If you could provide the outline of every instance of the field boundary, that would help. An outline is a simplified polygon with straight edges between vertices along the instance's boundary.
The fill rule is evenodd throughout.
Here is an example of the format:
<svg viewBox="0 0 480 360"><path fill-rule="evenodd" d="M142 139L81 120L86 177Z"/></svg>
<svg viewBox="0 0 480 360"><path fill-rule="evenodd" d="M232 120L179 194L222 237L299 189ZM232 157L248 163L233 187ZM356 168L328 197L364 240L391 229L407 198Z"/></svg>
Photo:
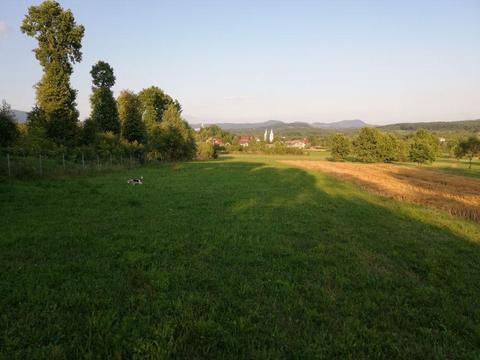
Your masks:
<svg viewBox="0 0 480 360"><path fill-rule="evenodd" d="M446 211L453 215L480 223L480 181L474 178L450 174L420 167L390 164L373 164L345 163L305 160L279 160L283 163L312 170L318 170L353 182L378 195L435 208Z"/></svg>

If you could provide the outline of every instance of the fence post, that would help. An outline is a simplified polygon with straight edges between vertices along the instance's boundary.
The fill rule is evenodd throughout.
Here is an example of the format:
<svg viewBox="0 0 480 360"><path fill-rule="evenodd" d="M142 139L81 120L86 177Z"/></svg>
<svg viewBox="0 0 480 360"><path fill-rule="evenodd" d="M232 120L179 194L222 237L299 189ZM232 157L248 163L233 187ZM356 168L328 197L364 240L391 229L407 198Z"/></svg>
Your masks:
<svg viewBox="0 0 480 360"><path fill-rule="evenodd" d="M65 163L65 153L62 153L62 159L63 169L65 172L65 166L66 168Z"/></svg>
<svg viewBox="0 0 480 360"><path fill-rule="evenodd" d="M112 152L111 154L110 152L110 166L112 169L113 165Z"/></svg>
<svg viewBox="0 0 480 360"><path fill-rule="evenodd" d="M82 169L85 170L85 163L84 158L84 154L82 151Z"/></svg>
<svg viewBox="0 0 480 360"><path fill-rule="evenodd" d="M100 162L98 152L97 154L97 168L99 171L100 167Z"/></svg>
<svg viewBox="0 0 480 360"><path fill-rule="evenodd" d="M40 175L43 176L43 172L42 161L42 156L40 152L39 157L39 165Z"/></svg>
<svg viewBox="0 0 480 360"><path fill-rule="evenodd" d="M7 155L7 160L8 172L8 176L11 177L11 169L10 160L10 156L8 152Z"/></svg>

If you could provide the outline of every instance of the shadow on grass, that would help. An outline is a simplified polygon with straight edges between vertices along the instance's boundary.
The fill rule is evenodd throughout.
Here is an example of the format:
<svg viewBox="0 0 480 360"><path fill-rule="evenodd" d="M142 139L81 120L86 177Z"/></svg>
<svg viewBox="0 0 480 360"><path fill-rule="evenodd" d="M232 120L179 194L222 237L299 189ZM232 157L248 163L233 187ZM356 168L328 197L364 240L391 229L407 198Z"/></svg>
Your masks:
<svg viewBox="0 0 480 360"><path fill-rule="evenodd" d="M441 158L437 161L441 163L446 163L458 165L464 167L462 166L466 166L468 169L468 164L469 164L468 160L463 159L463 160L456 159L450 158ZM480 161L476 160L473 160L472 162L472 166L480 166Z"/></svg>
<svg viewBox="0 0 480 360"><path fill-rule="evenodd" d="M0 353L8 357L56 357L247 358L351 358L474 357L479 347L480 251L477 240L459 236L441 227L417 220L362 199L355 188L324 176L315 177L302 169L266 166L262 163L221 161L184 163L174 171L167 167L145 169L146 186L126 187L117 174L89 179L88 185L69 191L78 184L75 180L45 189L34 186L17 187L15 195L0 203L2 229L6 229L0 258L3 268L0 284L2 320L0 324ZM90 193L90 187L99 188L96 194Z"/></svg>
<svg viewBox="0 0 480 360"><path fill-rule="evenodd" d="M453 175L464 176L472 178L480 178L480 168L476 168L468 169L468 165L466 166L452 168L447 166L445 167L436 166L433 170L437 170L442 172L451 174Z"/></svg>
<svg viewBox="0 0 480 360"><path fill-rule="evenodd" d="M373 164L365 164L360 166L352 164L329 164L318 162L297 162L293 161L292 165L331 174L336 177L349 180L366 188L379 195L443 210L451 214L480 224L480 181L471 178L440 173L429 168L390 164L377 165Z"/></svg>
<svg viewBox="0 0 480 360"><path fill-rule="evenodd" d="M352 178L356 181L364 184L378 193L399 199L443 210L455 216L461 217L474 222L480 223L480 181L468 177L452 176L449 174L441 175L436 172L429 169L409 167L396 167L394 171L386 171L387 178L382 180L359 178L352 175Z"/></svg>

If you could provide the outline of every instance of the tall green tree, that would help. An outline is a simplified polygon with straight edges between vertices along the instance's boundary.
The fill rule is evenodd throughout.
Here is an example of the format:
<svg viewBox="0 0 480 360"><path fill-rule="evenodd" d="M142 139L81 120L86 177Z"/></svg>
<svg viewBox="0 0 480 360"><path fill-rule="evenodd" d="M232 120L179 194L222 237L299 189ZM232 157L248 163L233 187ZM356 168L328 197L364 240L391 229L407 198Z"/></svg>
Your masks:
<svg viewBox="0 0 480 360"><path fill-rule="evenodd" d="M95 143L97 135L98 129L97 124L91 119L87 119L81 123L79 139L79 144L82 145L90 145Z"/></svg>
<svg viewBox="0 0 480 360"><path fill-rule="evenodd" d="M339 133L331 137L329 141L329 145L332 158L336 161L341 161L345 160L348 155L350 154L351 150L351 143L349 139L344 135Z"/></svg>
<svg viewBox="0 0 480 360"><path fill-rule="evenodd" d="M383 140L383 135L378 129L372 128L362 128L359 134L353 142L353 151L357 159L364 162L375 162L384 161L381 148Z"/></svg>
<svg viewBox="0 0 480 360"><path fill-rule="evenodd" d="M379 146L379 150L380 160L386 162L390 162L399 160L399 146L400 140L395 137L394 135L390 134L384 134L382 133L380 137Z"/></svg>
<svg viewBox="0 0 480 360"><path fill-rule="evenodd" d="M8 147L14 145L19 136L19 131L17 127L14 114L11 110L10 105L5 102L7 101L2 101L2 105L0 107L0 147Z"/></svg>
<svg viewBox="0 0 480 360"><path fill-rule="evenodd" d="M414 135L411 140L409 152L409 158L410 160L419 164L423 163L427 163L435 161L438 150L438 141L432 133L425 129L418 129Z"/></svg>
<svg viewBox="0 0 480 360"><path fill-rule="evenodd" d="M472 136L467 139L459 142L455 149L455 156L458 158L468 157L467 158L469 161L469 169L471 169L472 163L474 157L480 157L480 140L476 137Z"/></svg>
<svg viewBox="0 0 480 360"><path fill-rule="evenodd" d="M27 125L29 129L36 128L41 128L45 129L46 125L46 117L44 111L37 105L35 105L29 113L28 111L27 118Z"/></svg>
<svg viewBox="0 0 480 360"><path fill-rule="evenodd" d="M118 111L122 129L122 136L127 140L131 142L136 141L140 143L144 143L146 139L146 130L144 122L143 123L140 108L140 103L137 95L129 90L123 90L120 94L117 100Z"/></svg>
<svg viewBox="0 0 480 360"><path fill-rule="evenodd" d="M92 82L94 87L101 88L110 88L114 86L116 79L113 69L108 63L100 60L96 64L92 66L90 73L92 77Z"/></svg>
<svg viewBox="0 0 480 360"><path fill-rule="evenodd" d="M171 97L158 87L154 86L140 90L138 96L141 106L142 117L148 132L152 131L154 126L162 121L163 115L169 105L175 105L177 112L181 113L181 106L179 102Z"/></svg>
<svg viewBox="0 0 480 360"><path fill-rule="evenodd" d="M353 143L353 151L357 159L363 162L389 162L401 160L406 160L405 149L405 142L391 134L386 134L374 128L362 128L359 134Z"/></svg>
<svg viewBox="0 0 480 360"><path fill-rule="evenodd" d="M189 126L187 122L181 118L178 108L174 104L170 104L165 111L161 123L153 128L150 138L150 147L161 154L161 159L168 161L189 160L194 158L196 153L196 145L193 131Z"/></svg>
<svg viewBox="0 0 480 360"><path fill-rule="evenodd" d="M107 62L100 61L92 67L91 71L93 87L92 88L92 95L90 99L91 103L91 119L96 125L99 130L103 132L112 132L115 134L120 134L120 124L116 101L115 100L111 88L115 83L115 78L113 69Z"/></svg>
<svg viewBox="0 0 480 360"><path fill-rule="evenodd" d="M45 124L47 135L59 144L73 145L77 131L78 113L76 109L76 91L70 87L70 77L73 71L73 64L82 60L81 43L84 33L84 26L76 24L73 14L70 10L64 10L57 1L47 0L36 6L30 6L21 26L21 31L27 35L36 39L39 46L33 50L37 59L43 68L43 76L36 86L37 105L41 108L45 115L46 122Z"/></svg>

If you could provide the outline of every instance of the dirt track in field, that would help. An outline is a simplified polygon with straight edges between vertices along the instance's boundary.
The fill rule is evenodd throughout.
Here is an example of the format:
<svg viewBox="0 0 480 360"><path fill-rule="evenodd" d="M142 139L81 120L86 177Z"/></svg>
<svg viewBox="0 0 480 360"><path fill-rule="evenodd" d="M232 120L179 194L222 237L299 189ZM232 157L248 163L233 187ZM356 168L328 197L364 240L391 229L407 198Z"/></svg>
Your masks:
<svg viewBox="0 0 480 360"><path fill-rule="evenodd" d="M469 219L480 224L480 180L454 175L447 174L419 167L387 164L376 164L342 163L323 161L295 160L286 160L281 162L300 167L318 170L352 181L368 189L377 194L384 196L437 208L447 211L451 214Z"/></svg>

